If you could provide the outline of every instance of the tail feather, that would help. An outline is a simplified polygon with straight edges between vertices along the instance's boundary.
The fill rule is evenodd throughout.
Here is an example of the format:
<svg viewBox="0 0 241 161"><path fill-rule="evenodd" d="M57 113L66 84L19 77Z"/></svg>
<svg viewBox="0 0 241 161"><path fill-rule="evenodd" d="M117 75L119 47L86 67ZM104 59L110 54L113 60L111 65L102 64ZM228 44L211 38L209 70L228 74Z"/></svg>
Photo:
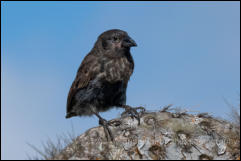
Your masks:
<svg viewBox="0 0 241 161"><path fill-rule="evenodd" d="M67 113L65 117L67 119L72 117L76 115L75 114L71 112L72 113Z"/></svg>

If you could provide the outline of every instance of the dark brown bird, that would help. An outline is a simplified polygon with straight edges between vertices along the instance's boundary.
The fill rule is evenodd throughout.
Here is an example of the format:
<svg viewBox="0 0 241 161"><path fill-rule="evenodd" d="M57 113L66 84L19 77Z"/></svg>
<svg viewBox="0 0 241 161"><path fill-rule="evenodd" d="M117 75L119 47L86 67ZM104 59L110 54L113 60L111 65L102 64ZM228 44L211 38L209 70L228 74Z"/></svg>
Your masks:
<svg viewBox="0 0 241 161"><path fill-rule="evenodd" d="M131 75L132 75L134 68L134 62L130 52L130 48L137 45L133 39L129 37L126 32L118 29L112 29L114 30L109 30L101 34L98 38L93 48L89 53L84 59L81 64L79 68L75 79L71 87L68 95L67 104L67 112L66 119L75 116L85 116L96 115L99 119L99 123L104 127L105 131L111 138L113 141L113 137L108 126L110 123L101 117L98 113L105 111L113 107L118 107L125 108L127 113L131 114L131 116L137 118L139 122L139 116L136 110L141 108L132 108L126 105L126 89Z"/></svg>

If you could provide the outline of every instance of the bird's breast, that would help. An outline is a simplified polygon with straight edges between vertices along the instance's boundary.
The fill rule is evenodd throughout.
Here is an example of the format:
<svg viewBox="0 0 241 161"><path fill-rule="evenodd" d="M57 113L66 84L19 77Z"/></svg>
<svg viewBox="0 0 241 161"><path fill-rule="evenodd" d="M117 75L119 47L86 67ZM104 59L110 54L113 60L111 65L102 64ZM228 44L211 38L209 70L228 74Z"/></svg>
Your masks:
<svg viewBox="0 0 241 161"><path fill-rule="evenodd" d="M128 59L124 57L125 58L114 59L105 61L103 64L103 73L102 71L99 75L99 77L104 76L105 79L109 82L126 81L126 83L129 79L133 71L133 65L132 63L128 61Z"/></svg>

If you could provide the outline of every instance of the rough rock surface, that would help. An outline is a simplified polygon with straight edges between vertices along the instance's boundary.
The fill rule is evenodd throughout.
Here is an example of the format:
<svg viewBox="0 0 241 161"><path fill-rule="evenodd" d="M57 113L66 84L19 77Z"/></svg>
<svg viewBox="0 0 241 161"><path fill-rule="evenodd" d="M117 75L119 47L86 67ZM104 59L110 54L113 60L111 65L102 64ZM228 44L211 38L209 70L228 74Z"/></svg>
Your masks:
<svg viewBox="0 0 241 161"><path fill-rule="evenodd" d="M228 122L213 118L206 114L199 114L193 115L185 113L172 113L164 110L157 112L148 112L142 113L141 122L139 126L137 120L127 117L115 119L121 121L121 124L110 127L116 140L113 142L107 142L103 128L101 126L90 129L83 134L77 137L74 142L69 145L58 155L50 159L66 159L70 160L97 159L149 159L169 159L173 160L188 159L194 159L207 160L218 159L222 160L227 159L239 159L240 153L240 137L238 129Z"/></svg>

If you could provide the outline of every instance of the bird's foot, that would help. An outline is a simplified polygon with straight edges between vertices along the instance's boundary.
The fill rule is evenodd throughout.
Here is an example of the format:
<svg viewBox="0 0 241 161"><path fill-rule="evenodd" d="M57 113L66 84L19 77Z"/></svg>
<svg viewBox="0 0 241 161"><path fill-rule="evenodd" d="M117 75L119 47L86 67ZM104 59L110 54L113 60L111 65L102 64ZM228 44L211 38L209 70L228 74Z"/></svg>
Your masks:
<svg viewBox="0 0 241 161"><path fill-rule="evenodd" d="M128 114L130 115L132 119L136 118L138 122L138 125L140 125L140 120L141 114L145 112L145 108L143 107L133 107L126 105L124 105L120 106L126 110L120 115L122 116L126 116L124 115ZM138 114L137 110L141 110Z"/></svg>
<svg viewBox="0 0 241 161"><path fill-rule="evenodd" d="M121 124L121 122L117 120L114 120L108 121L102 118L99 118L99 125L101 125L104 129L105 134L108 142L110 139L113 143L114 139L113 135L109 127L110 126L117 126Z"/></svg>

